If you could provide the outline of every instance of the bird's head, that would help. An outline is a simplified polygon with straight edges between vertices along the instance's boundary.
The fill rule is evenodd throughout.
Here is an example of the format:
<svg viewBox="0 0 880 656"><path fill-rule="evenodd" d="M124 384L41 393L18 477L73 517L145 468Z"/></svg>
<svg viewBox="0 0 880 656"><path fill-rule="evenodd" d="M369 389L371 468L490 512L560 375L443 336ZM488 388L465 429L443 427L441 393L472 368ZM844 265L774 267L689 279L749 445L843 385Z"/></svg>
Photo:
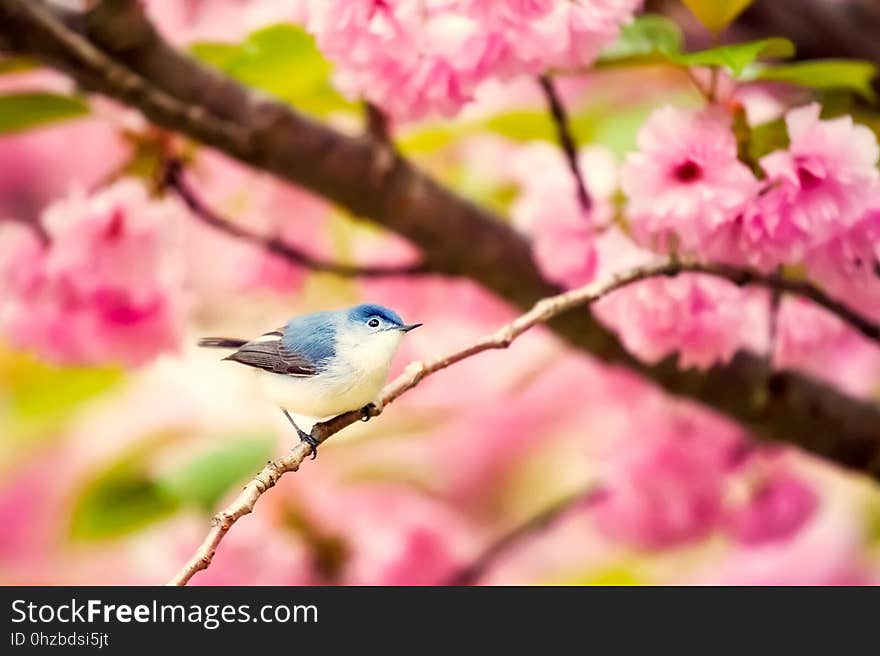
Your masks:
<svg viewBox="0 0 880 656"><path fill-rule="evenodd" d="M386 307L375 304L363 304L351 308L344 314L342 331L339 336L342 340L359 349L375 350L376 356L391 358L399 345L402 336L407 332L422 325L422 323L406 324L397 313Z"/></svg>

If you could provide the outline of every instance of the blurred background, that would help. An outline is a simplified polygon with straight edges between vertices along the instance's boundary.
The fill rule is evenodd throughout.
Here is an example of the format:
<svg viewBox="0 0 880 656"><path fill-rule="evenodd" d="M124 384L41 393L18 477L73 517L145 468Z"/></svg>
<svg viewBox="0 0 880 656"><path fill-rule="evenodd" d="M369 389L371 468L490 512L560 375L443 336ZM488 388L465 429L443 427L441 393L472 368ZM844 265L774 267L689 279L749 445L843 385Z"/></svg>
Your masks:
<svg viewBox="0 0 880 656"><path fill-rule="evenodd" d="M236 224L337 262L388 265L416 262L419 254L403 240L304 191L149 124L130 108L78 92L67 78L22 58L0 58L0 417L0 581L4 584L155 584L167 581L194 552L216 511L269 460L298 442L283 416L262 397L251 370L220 361L221 353L194 347L206 335L255 336L281 325L292 315L370 301L393 307L408 321L426 324L404 340L393 374L412 361L463 346L515 317L518 312L472 282L433 276L358 278L313 272L214 227L160 182L168 157L182 162L189 187L206 206ZM669 396L631 372L599 363L538 328L506 351L481 354L427 379L377 419L336 434L299 472L287 474L225 538L210 568L194 577L193 584L442 584L457 580L500 536L551 510L548 525L531 528L467 580L490 584L862 584L880 578L880 496L875 482L782 446L757 447L742 429L702 407ZM457 192L499 213L525 232L547 212L564 212L575 198L544 98L531 75L481 81L472 100L450 119L431 114L391 123L398 150ZM359 132L364 109L337 89L332 65L297 19L294 3L247 0L145 0L147 12L167 39L205 62L346 132ZM685 70L664 64L624 66L608 64L557 81L588 171L590 191L611 220L620 205L617 170L648 116L659 106L697 107L704 99ZM775 345L777 362L811 373L860 398L880 400L880 351L830 318L789 302L793 320ZM869 81L825 90L772 82L738 86L724 73L719 83L757 125L778 125L784 109L817 96L828 111L849 114L875 131L880 124ZM730 40L785 34L795 40L818 36L819 26L772 24L773 2L758 2L724 34ZM690 50L713 45L692 14L679 2L650 2L645 10L678 24ZM638 254L617 225L599 236L599 276ZM768 349L762 293L754 309L740 296L725 311L756 317L741 342L759 351ZM803 55L872 57L870 52L833 51L834 43L812 39ZM613 328L622 314L609 304L607 321Z"/></svg>

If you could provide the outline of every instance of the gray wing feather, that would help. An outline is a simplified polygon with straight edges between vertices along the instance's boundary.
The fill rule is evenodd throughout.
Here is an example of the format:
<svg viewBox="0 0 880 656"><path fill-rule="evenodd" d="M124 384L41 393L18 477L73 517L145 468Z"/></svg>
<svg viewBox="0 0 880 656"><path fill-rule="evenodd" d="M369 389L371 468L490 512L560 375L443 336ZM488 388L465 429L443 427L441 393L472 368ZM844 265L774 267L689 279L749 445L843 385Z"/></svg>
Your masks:
<svg viewBox="0 0 880 656"><path fill-rule="evenodd" d="M238 362L253 367L280 374L300 376L311 376L316 374L317 370L309 360L285 347L281 340L249 342L224 359Z"/></svg>
<svg viewBox="0 0 880 656"><path fill-rule="evenodd" d="M338 318L337 313L325 312L318 312L293 319L282 328L266 333L263 339L247 342L226 358L253 367L280 374L298 376L314 376L335 354L335 337Z"/></svg>

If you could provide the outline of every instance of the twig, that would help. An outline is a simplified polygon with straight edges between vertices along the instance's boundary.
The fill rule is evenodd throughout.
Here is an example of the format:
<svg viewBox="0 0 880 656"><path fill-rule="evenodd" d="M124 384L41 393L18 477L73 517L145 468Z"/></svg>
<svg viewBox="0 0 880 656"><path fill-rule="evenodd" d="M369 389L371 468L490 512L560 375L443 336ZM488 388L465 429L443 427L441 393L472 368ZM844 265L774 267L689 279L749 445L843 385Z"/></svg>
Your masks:
<svg viewBox="0 0 880 656"><path fill-rule="evenodd" d="M370 102L365 102L366 128L367 133L377 140L377 141L390 144L391 140L388 117L381 108Z"/></svg>
<svg viewBox="0 0 880 656"><path fill-rule="evenodd" d="M771 290L777 295L789 293L808 298L832 313L870 340L880 343L880 324L854 310L843 303L832 298L820 289L807 281L797 281L784 278L776 274L763 274L755 271L719 264L683 263L672 266L668 276L683 272L701 273L729 280L739 286L754 284ZM675 271L676 265L679 270Z"/></svg>
<svg viewBox="0 0 880 656"><path fill-rule="evenodd" d="M710 78L708 96L711 103L717 102L718 96L718 88L720 77L720 66L712 66L710 69Z"/></svg>
<svg viewBox="0 0 880 656"><path fill-rule="evenodd" d="M350 265L321 260L276 237L265 236L249 230L222 217L203 202L185 180L182 165L179 160L170 159L165 162L162 181L163 187L174 191L194 214L207 224L226 233L258 246L287 260L311 270L349 277L381 277L425 274L429 271L424 265L418 264L399 266L380 266Z"/></svg>
<svg viewBox="0 0 880 656"><path fill-rule="evenodd" d="M465 347L440 357L414 362L407 366L404 372L384 388L376 402L363 411L359 410L350 411L314 425L310 434L320 444L339 431L357 421L379 416L387 406L420 383L424 378L484 351L507 348L521 335L538 324L542 324L567 311L589 304L617 290L639 281L658 276L673 276L688 272L696 272L726 278L737 284L779 285L789 291L809 291L811 299L824 305L836 303L804 283L795 283L755 273L734 270L721 266L682 263L675 261L639 267L616 275L606 282L596 282L538 301L529 311L497 330ZM234 522L252 511L256 502L263 493L274 485L285 472L297 470L303 461L312 452L308 445L299 442L288 454L277 460L269 462L232 503L214 517L211 530L196 552L170 583L176 585L185 585L195 573L209 566L216 548ZM872 326L875 335L880 336L880 328Z"/></svg>
<svg viewBox="0 0 880 656"><path fill-rule="evenodd" d="M575 182L578 201L584 213L588 214L592 207L592 200L586 186L583 174L581 170L578 158L577 149L565 108L550 76L545 74L538 77L539 84L546 98L550 112L555 124L558 138Z"/></svg>
<svg viewBox="0 0 880 656"><path fill-rule="evenodd" d="M475 585L492 568L499 558L524 540L549 528L570 511L578 507L585 507L590 505L602 495L598 488L591 488L563 498L499 537L494 541L470 564L460 570L444 582L443 585L460 586Z"/></svg>
<svg viewBox="0 0 880 656"><path fill-rule="evenodd" d="M388 116L380 107L370 102L365 102L366 132L376 143L376 153L369 173L370 179L378 185L382 185L382 180L393 171L398 157L392 138Z"/></svg>
<svg viewBox="0 0 880 656"><path fill-rule="evenodd" d="M706 102L711 103L713 102L713 97L710 89L703 86L691 67L685 67L685 71L691 82Z"/></svg>

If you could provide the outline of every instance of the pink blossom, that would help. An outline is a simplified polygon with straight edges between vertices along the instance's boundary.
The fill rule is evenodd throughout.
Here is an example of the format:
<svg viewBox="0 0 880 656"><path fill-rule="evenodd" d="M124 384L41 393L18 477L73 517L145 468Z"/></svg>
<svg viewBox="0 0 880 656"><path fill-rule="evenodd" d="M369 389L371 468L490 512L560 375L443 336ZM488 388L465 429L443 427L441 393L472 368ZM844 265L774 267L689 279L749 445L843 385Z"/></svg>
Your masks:
<svg viewBox="0 0 880 656"><path fill-rule="evenodd" d="M515 223L531 237L535 257L539 265L549 279L570 288L590 282L596 272L597 256L593 243L593 237L597 227L606 225L614 215L610 199L615 187L616 179L614 157L606 150L599 147L584 149L579 157L582 170L591 172L585 179L592 202L591 211L585 212L578 201L574 178L559 148L543 142L526 146L514 155L511 165L512 178L520 184L522 192L510 209Z"/></svg>
<svg viewBox="0 0 880 656"><path fill-rule="evenodd" d="M19 240L21 250L8 256L7 261L19 262L14 271L12 292L3 301L1 329L15 346L36 350L45 359L63 363L119 363L136 366L179 344L183 324L184 298L181 286L181 252L174 247L174 225L180 210L174 203L150 201L144 188L134 181L124 180L92 196L78 190L48 206L41 219L52 245L36 254L37 265L20 263L26 254L36 253L33 240Z"/></svg>
<svg viewBox="0 0 880 656"><path fill-rule="evenodd" d="M818 495L803 478L799 477L788 468L778 463L765 465L769 471L759 472L754 479L746 483L749 489L747 502L729 511L727 519L728 528L737 540L746 544L757 544L777 540L785 540L795 535L812 516L819 503Z"/></svg>
<svg viewBox="0 0 880 656"><path fill-rule="evenodd" d="M627 213L636 237L640 242L665 249L676 244L686 251L697 251L706 237L719 227L732 220L757 191L758 183L748 168L737 159L737 147L728 116L716 107L690 111L666 105L652 114L638 133L638 152L629 154L621 170L622 188L628 198Z"/></svg>
<svg viewBox="0 0 880 656"><path fill-rule="evenodd" d="M619 24L631 18L639 0L586 0L576 3L522 2L489 3L471 0L391 0L301 0L295 12L314 36L320 48L337 65L336 80L343 91L353 97L366 97L399 119L415 119L434 113L451 116L472 99L479 84L495 76L539 72L551 67L573 67L591 64L601 47L615 39Z"/></svg>
<svg viewBox="0 0 880 656"><path fill-rule="evenodd" d="M768 177L766 189L729 223L723 226L707 245L705 251L713 257L736 264L742 263L769 270L781 264L799 262L808 250L820 247L843 235L861 221L875 196L880 175L876 168L879 150L873 133L865 126L855 125L848 116L826 121L819 120L819 105L811 104L788 112L786 120L790 141L789 149L774 152L761 159L761 165ZM842 246L831 244L831 251Z"/></svg>
<svg viewBox="0 0 880 656"><path fill-rule="evenodd" d="M605 297L593 305L598 318L616 330L626 347L645 362L655 363L678 351L680 367L706 368L720 361L726 363L747 340L747 335L756 335L766 331L766 297L763 293L743 289L725 280L699 274L684 274L674 278L654 278L630 285Z"/></svg>
<svg viewBox="0 0 880 656"><path fill-rule="evenodd" d="M837 503L821 512L789 540L763 542L738 548L708 578L711 583L739 585L862 585L870 582L867 565L864 558L864 538L851 510Z"/></svg>
<svg viewBox="0 0 880 656"><path fill-rule="evenodd" d="M720 426L716 430L682 419L645 423L640 430L613 450L606 464L607 471L602 480L604 495L595 506L595 519L600 530L611 538L642 548L663 548L702 538L715 529L723 517L724 476L734 463L741 436Z"/></svg>
<svg viewBox="0 0 880 656"><path fill-rule="evenodd" d="M880 320L880 193L877 193L869 209L860 221L851 228L834 238L807 252L805 262L809 272L826 290L866 315Z"/></svg>
<svg viewBox="0 0 880 656"><path fill-rule="evenodd" d="M577 2L555 2L544 0L466 0L461 4L485 25L501 34L506 45L502 69L509 73L532 73L541 72L549 68L570 69L588 66L594 62L601 49L611 44L618 35L620 25L630 21L634 13L642 4L642 0L581 0Z"/></svg>
<svg viewBox="0 0 880 656"><path fill-rule="evenodd" d="M700 253L709 259L737 266L744 266L770 272L784 263L797 261L801 258L804 244L807 239L806 233L794 224L780 220L782 197L776 194L759 194L748 201L732 219L717 227L714 233L707 236L699 247Z"/></svg>
<svg viewBox="0 0 880 656"><path fill-rule="evenodd" d="M433 111L450 116L472 98L475 87L488 73L504 46L498 36L487 31L475 19L436 3L428 5L416 0L398 0L394 2L378 2L374 0L319 0L306 4L306 27L314 34L321 50L337 64L336 81L342 90L353 99L362 96L377 103L396 118L419 118Z"/></svg>
<svg viewBox="0 0 880 656"><path fill-rule="evenodd" d="M880 380L880 350L875 343L869 340L829 311L803 298L792 297L783 299L778 312L773 360L775 367L800 369L820 379L827 380L854 396L871 396Z"/></svg>
<svg viewBox="0 0 880 656"><path fill-rule="evenodd" d="M42 210L50 201L67 192L73 184L90 188L117 171L125 162L130 150L114 127L105 121L82 119L0 137L0 220L11 218L35 221ZM78 151L77 157L60 157L59 153L69 152L74 149ZM89 144L89 148L81 148L81 144Z"/></svg>

